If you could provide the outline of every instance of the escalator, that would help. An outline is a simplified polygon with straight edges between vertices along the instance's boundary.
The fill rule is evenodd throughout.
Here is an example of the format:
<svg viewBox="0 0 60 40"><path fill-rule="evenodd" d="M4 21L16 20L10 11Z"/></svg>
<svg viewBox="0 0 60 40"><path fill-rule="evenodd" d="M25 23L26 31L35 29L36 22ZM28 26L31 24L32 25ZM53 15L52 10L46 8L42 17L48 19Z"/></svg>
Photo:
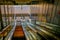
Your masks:
<svg viewBox="0 0 60 40"><path fill-rule="evenodd" d="M28 25L32 26L29 28L35 28L33 29L37 30L38 35L40 35L46 39L47 40L59 40L59 36L58 38L56 34L55 36L56 32L55 34L54 32L51 28L51 30L47 28L45 27L47 26L43 26L44 24L42 26L40 22L40 27L38 24L38 26L31 23Z"/></svg>
<svg viewBox="0 0 60 40"><path fill-rule="evenodd" d="M60 26L52 24L46 23L39 23L41 24L36 24L45 30L51 33L60 38Z"/></svg>
<svg viewBox="0 0 60 40"><path fill-rule="evenodd" d="M17 25L12 37L12 40L26 40L23 29L21 25Z"/></svg>
<svg viewBox="0 0 60 40"><path fill-rule="evenodd" d="M0 40L4 40L8 39L7 36L8 36L10 32L13 27L10 25L7 26L7 27L3 29L0 33Z"/></svg>
<svg viewBox="0 0 60 40"><path fill-rule="evenodd" d="M15 25L15 26L13 24L12 29L11 26L8 26L8 28L6 28L6 30L4 31L5 33L4 33L6 36L4 36L4 40L9 40L10 39L10 40L59 40L60 38L58 37L58 35L55 35L56 34L55 31L50 28L48 26L50 26L48 24L45 24L45 25L44 24L42 25L42 23L40 23L40 25L39 24L38 25L32 24L32 23L24 22L22 23L21 21L20 23L17 23L17 25ZM53 26L50 27L55 28ZM1 39L2 40L2 37L0 37ZM7 35L6 33L8 33ZM11 36L11 34L13 35ZM57 33L57 34L59 34ZM0 35L1 36L1 34ZM21 25L20 25L21 24ZM46 25L46 26L45 25ZM47 25L48 25L48 26ZM14 26L14 27L13 26ZM3 33L3 32L2 33ZM12 33L13 33L13 34ZM11 38L10 38L11 37Z"/></svg>
<svg viewBox="0 0 60 40"><path fill-rule="evenodd" d="M23 24L25 23L21 24L24 26L22 26L24 30L24 33L27 35L25 35L27 39L28 40L46 40L42 35L38 34L36 30L34 30L36 29L32 27L34 26L28 26L31 24L25 24L27 23ZM26 25L26 26L25 27L25 25Z"/></svg>

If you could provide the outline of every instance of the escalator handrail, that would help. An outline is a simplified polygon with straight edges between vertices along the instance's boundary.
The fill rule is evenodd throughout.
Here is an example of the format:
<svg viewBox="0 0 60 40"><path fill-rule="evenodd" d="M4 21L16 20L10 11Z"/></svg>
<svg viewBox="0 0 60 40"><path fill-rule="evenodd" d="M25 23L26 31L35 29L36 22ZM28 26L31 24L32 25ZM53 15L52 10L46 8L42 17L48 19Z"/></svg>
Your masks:
<svg viewBox="0 0 60 40"><path fill-rule="evenodd" d="M49 23L39 22L39 24L44 24L52 26L59 27L60 27L59 25L57 25Z"/></svg>
<svg viewBox="0 0 60 40"><path fill-rule="evenodd" d="M51 33L44 30L40 27L38 27L38 29L50 36L52 36L58 40L60 38L57 37ZM36 28L37 28L37 27L36 26ZM42 29L39 29L40 28Z"/></svg>
<svg viewBox="0 0 60 40"><path fill-rule="evenodd" d="M3 29L0 33L0 34L6 30L10 25L9 25Z"/></svg>
<svg viewBox="0 0 60 40"><path fill-rule="evenodd" d="M7 40L10 39L11 40L12 37L16 27L16 24L14 24L14 26L6 37L5 39ZM12 22L12 24L13 24L13 23Z"/></svg>
<svg viewBox="0 0 60 40"><path fill-rule="evenodd" d="M22 23L22 26L26 39L29 40L26 29L24 27Z"/></svg>

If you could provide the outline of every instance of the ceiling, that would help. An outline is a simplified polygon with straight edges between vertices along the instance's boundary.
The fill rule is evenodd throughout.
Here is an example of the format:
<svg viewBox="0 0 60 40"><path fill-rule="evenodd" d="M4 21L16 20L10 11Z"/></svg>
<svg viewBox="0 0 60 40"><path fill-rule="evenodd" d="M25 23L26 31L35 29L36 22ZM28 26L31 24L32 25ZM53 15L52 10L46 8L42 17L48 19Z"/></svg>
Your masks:
<svg viewBox="0 0 60 40"><path fill-rule="evenodd" d="M35 4L39 4L43 2L52 3L53 5L54 1L54 0L53 1L51 0L47 1L49 0L1 0L0 3L1 4L5 4L10 5L8 4L12 5L10 4L15 5L28 5Z"/></svg>

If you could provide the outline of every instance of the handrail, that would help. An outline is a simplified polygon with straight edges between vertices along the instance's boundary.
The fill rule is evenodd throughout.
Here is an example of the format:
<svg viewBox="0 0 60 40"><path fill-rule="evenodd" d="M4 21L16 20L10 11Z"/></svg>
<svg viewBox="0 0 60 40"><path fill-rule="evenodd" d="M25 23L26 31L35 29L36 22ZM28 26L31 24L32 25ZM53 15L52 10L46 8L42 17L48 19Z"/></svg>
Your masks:
<svg viewBox="0 0 60 40"><path fill-rule="evenodd" d="M16 27L16 23L14 26L5 39L6 40L11 40L11 39Z"/></svg>
<svg viewBox="0 0 60 40"><path fill-rule="evenodd" d="M38 32L36 30L27 23L27 26L30 28L35 32Z"/></svg>
<svg viewBox="0 0 60 40"><path fill-rule="evenodd" d="M6 30L10 25L9 25L3 29L0 33L0 34Z"/></svg>
<svg viewBox="0 0 60 40"><path fill-rule="evenodd" d="M27 34L27 32L24 26L23 25L22 23L22 27L25 34L26 40L30 40Z"/></svg>
<svg viewBox="0 0 60 40"><path fill-rule="evenodd" d="M6 36L10 30L11 29L7 29L12 25L9 25L3 29L0 33L1 36L0 37L1 37L0 40L3 40L3 37L4 39L5 40L4 36L5 38ZM6 32L5 33L5 31L6 31ZM6 33L7 33L7 34L6 35Z"/></svg>
<svg viewBox="0 0 60 40"><path fill-rule="evenodd" d="M40 26L40 25L43 26L54 31L57 31L58 33L60 33L60 29L59 29L60 27L58 25L50 24L49 23L43 23L43 22L40 22L40 24L35 24ZM58 30L58 31L57 30Z"/></svg>
<svg viewBox="0 0 60 40"><path fill-rule="evenodd" d="M40 38L35 38L39 35L36 34L36 32L34 32L34 30L32 30L30 27L29 30L26 29L26 27L28 27L26 22L26 26L25 25L23 25L24 23L22 25L27 40L35 40ZM33 31L34 33L32 33ZM28 24L29 25L29 24ZM31 30L30 29L31 29ZM32 31L31 31L32 30ZM32 38L31 37L32 37Z"/></svg>
<svg viewBox="0 0 60 40"><path fill-rule="evenodd" d="M56 27L60 27L59 25L57 25L49 23L40 22L37 24L42 24L51 25Z"/></svg>
<svg viewBox="0 0 60 40"><path fill-rule="evenodd" d="M60 26L48 23L40 22L39 21L38 25L49 26L47 27L51 29L54 27L60 28ZM45 25L43 25L43 24L44 24ZM51 28L51 26L52 26L52 27Z"/></svg>
<svg viewBox="0 0 60 40"><path fill-rule="evenodd" d="M56 39L60 39L58 37L49 32L45 30L40 27L35 26L37 27L35 28L41 31L50 36L54 37Z"/></svg>
<svg viewBox="0 0 60 40"><path fill-rule="evenodd" d="M3 40L4 34L2 34L5 30L8 30L6 31L8 34L7 35L8 36L5 36L4 40L8 40L11 39L11 38L16 27L16 22L14 23L15 22L12 23L3 29L0 33L2 36L1 36L0 40ZM6 29L11 26L12 28L9 33L8 32L7 32L9 30ZM13 26L14 24L14 28Z"/></svg>

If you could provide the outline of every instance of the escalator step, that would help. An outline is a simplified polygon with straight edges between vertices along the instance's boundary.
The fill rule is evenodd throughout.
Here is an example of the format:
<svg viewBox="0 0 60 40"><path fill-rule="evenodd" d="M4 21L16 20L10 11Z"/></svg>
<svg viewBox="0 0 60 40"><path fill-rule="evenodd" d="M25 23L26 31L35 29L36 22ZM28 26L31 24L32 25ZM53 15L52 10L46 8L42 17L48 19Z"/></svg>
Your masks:
<svg viewBox="0 0 60 40"><path fill-rule="evenodd" d="M17 26L16 27L16 28L12 38L12 40L26 40L24 33L24 32L21 25Z"/></svg>
<svg viewBox="0 0 60 40"><path fill-rule="evenodd" d="M26 40L26 38L24 37L12 37L12 40Z"/></svg>

